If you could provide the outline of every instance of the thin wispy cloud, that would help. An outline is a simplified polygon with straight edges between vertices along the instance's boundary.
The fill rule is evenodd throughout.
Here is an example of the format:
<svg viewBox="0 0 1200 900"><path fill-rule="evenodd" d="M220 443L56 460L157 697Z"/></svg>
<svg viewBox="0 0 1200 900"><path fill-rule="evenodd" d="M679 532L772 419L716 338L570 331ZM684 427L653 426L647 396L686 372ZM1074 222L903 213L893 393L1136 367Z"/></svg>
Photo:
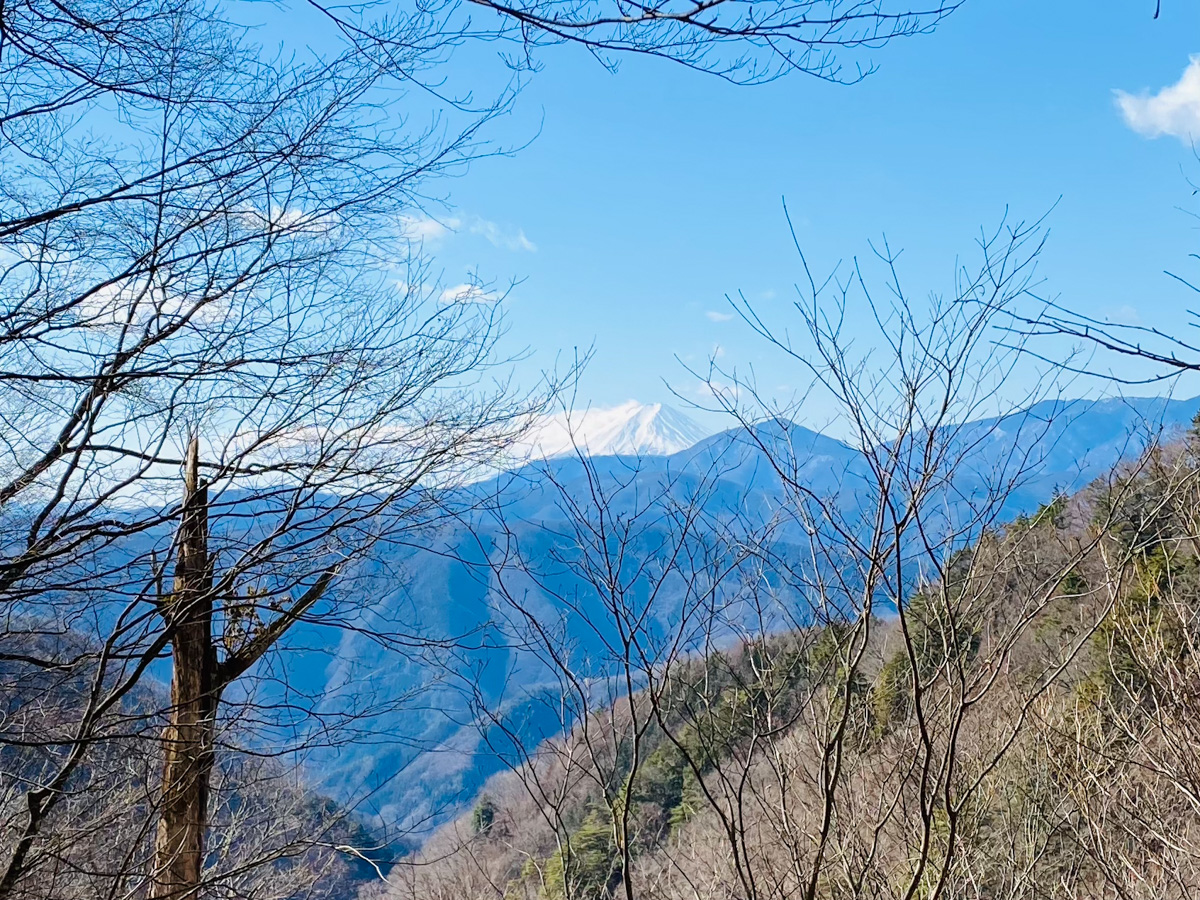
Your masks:
<svg viewBox="0 0 1200 900"><path fill-rule="evenodd" d="M741 387L736 383L731 383L712 378L701 379L695 386L694 393L701 402L717 401L721 406L728 408L736 407L741 399Z"/></svg>
<svg viewBox="0 0 1200 900"><path fill-rule="evenodd" d="M1154 93L1147 91L1135 95L1119 90L1114 91L1116 103L1127 126L1144 137L1153 138L1169 135L1188 143L1195 137L1200 137L1200 55L1192 55L1186 68L1178 81Z"/></svg>
<svg viewBox="0 0 1200 900"><path fill-rule="evenodd" d="M1115 324L1132 325L1139 325L1142 321L1139 311L1133 305L1125 304L1118 307L1107 307L1102 312L1103 318L1107 321Z"/></svg>
<svg viewBox="0 0 1200 900"><path fill-rule="evenodd" d="M459 220L452 218L444 220L439 220L423 215L403 216L400 224L402 234L406 239L419 242L434 241L440 240L458 228Z"/></svg>
<svg viewBox="0 0 1200 900"><path fill-rule="evenodd" d="M466 233L482 237L497 248L517 252L534 252L538 249L521 228L505 226L476 215L438 219L424 215L403 216L400 223L401 232L405 238L411 241L425 243L439 242L456 233Z"/></svg>
<svg viewBox="0 0 1200 900"><path fill-rule="evenodd" d="M478 217L473 217L468 220L467 229L470 233L482 236L494 246L503 249L514 251L534 252L537 248L535 244L527 238L523 230L519 228L513 229L503 227L494 222Z"/></svg>
<svg viewBox="0 0 1200 900"><path fill-rule="evenodd" d="M726 322L732 320L734 317L732 313L726 313L713 310L705 312L705 316L712 322Z"/></svg>
<svg viewBox="0 0 1200 900"><path fill-rule="evenodd" d="M493 291L488 291L478 285L464 283L444 290L439 297L439 301L444 305L457 304L491 304L500 301L500 295Z"/></svg>

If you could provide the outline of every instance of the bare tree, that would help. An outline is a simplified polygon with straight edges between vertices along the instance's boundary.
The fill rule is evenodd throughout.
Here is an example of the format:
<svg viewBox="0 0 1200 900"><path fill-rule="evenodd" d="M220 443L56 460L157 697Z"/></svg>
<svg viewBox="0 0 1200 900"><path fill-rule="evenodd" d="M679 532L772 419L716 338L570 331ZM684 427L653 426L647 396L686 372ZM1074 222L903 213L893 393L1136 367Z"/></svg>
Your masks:
<svg viewBox="0 0 1200 900"><path fill-rule="evenodd" d="M133 867L155 897L194 896L200 888L223 698L298 624L350 625L355 607L352 573L377 546L436 520L447 489L494 459L538 403L491 378L500 323L493 295L441 298L403 227L428 179L483 152L479 129L512 100L509 87L477 106L442 93L439 70L453 46L475 37L515 39L526 56L541 41L574 41L611 63L622 52L648 53L744 82L793 70L848 81L835 56L929 29L954 6L895 13L872 3L732 4L601 9L579 4L484 5L499 17L478 31L458 3L432 4L375 19L372 9L313 6L338 32L327 54L268 56L226 6L201 2L4 0L0 7L0 597L4 610L2 659L73 685L52 735L5 731L5 741L24 752L40 741L39 759L6 782L5 858L0 864L0 898L36 889L38 874L62 855L74 832L61 813L74 792L102 788L95 755L150 736L163 741L155 859ZM435 114L425 129L392 119L399 97L423 97ZM151 682L170 658L171 698L165 709L149 712ZM399 630L376 638L402 646L413 638Z"/></svg>
<svg viewBox="0 0 1200 900"><path fill-rule="evenodd" d="M512 768L489 784L473 816L449 825L394 876L396 897L663 898L1185 896L1190 888L1192 813L1172 792L1189 790L1191 728L1181 726L1191 678L1191 602L1146 604L1147 572L1158 591L1192 584L1191 563L1165 570L1145 553L1195 553L1189 455L1153 439L1110 477L1072 496L1049 491L1038 511L1016 517L1013 497L1035 480L1061 405L1026 411L1049 381L1016 402L997 393L1024 356L998 339L1028 290L1041 244L1037 226L1017 226L983 238L981 266L923 314L901 291L893 254L881 254L894 299L876 303L863 267L847 282L814 280L792 311L803 327L786 331L740 300L734 304L752 328L804 370L840 411L846 440L839 443L789 424L797 409L764 407L749 380L713 370L713 394L742 424L736 443L697 450L698 479L643 464L581 459L548 472L558 491L551 552L514 522L486 532L495 602L508 613L510 645L537 658L546 680L526 696L476 697L480 726ZM522 708L558 709L562 735L534 748L523 742ZM870 356L857 355L841 327L853 307L874 318L880 339ZM739 505L721 509L722 481L751 460L759 467L752 482L736 480Z"/></svg>
<svg viewBox="0 0 1200 900"><path fill-rule="evenodd" d="M495 306L440 302L401 226L421 178L470 156L478 116L457 133L396 133L375 105L402 61L392 50L385 61L355 48L311 63L267 59L210 6L148 3L80 5L66 12L41 4L7 4L0 15L0 79L5 94L0 197L3 317L0 409L4 415L0 577L6 659L80 679L73 718L49 739L39 765L11 783L14 813L0 870L0 896L32 888L72 831L56 812L84 782L101 789L91 766L99 747L157 733L160 719L131 704L161 657L170 654L173 676L159 817L158 859L149 866L154 896L193 895L199 884L220 696L299 621L343 621L350 595L329 588L380 540L430 520L445 488L501 450L529 408L501 382L487 385L499 320ZM390 30L395 41L410 36L409 64L417 71L448 39L425 19ZM186 473L183 502L175 500L181 467Z"/></svg>

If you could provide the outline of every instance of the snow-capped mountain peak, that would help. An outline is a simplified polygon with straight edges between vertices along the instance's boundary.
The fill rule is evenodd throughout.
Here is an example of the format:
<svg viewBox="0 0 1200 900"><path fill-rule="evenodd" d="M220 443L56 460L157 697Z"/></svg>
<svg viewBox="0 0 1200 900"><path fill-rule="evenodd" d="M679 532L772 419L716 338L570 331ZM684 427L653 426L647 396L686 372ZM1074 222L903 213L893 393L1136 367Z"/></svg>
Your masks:
<svg viewBox="0 0 1200 900"><path fill-rule="evenodd" d="M632 400L614 407L602 408L595 407L547 416L533 425L526 440L530 456L536 458L550 458L583 453L590 456L619 455L662 456L685 450L709 436L708 432L687 416L664 404L643 404Z"/></svg>

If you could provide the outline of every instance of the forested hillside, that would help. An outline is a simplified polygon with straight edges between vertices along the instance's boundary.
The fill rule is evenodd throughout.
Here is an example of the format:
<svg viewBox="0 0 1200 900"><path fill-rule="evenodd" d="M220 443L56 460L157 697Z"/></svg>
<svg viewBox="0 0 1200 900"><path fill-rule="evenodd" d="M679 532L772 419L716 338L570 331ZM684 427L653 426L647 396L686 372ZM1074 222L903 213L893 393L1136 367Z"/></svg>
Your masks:
<svg viewBox="0 0 1200 900"><path fill-rule="evenodd" d="M913 585L894 616L869 615L732 644L702 656L681 657L651 675L649 686L593 715L487 786L469 814L441 830L385 894L390 898L681 898L771 897L1186 898L1200 892L1200 707L1200 541L1200 435L1196 431L1125 464L1075 495L1048 497L1041 510L989 530L969 547L948 554L941 577Z"/></svg>
<svg viewBox="0 0 1200 900"><path fill-rule="evenodd" d="M227 883L232 894L274 900L303 896L351 897L360 885L378 878L373 859L387 859L395 848L385 848L356 815L316 790L304 771L260 743L247 753L246 725L229 718L219 724L217 740L222 749L209 786L213 829L221 837L211 845L212 876ZM125 695L117 710L104 717L90 736L87 758L57 788L63 798L40 825L53 837L36 857L36 894L43 898L119 896L135 887L153 855L156 796L160 789L163 758L160 742L167 700L161 686L150 680ZM96 686L95 648L76 632L53 636L51 624L42 622L40 639L6 644L0 663L0 770L11 785L34 785L52 780L65 761L60 748L76 734ZM40 665L41 659L75 659L57 670ZM362 856L339 851L337 847L354 847ZM6 834L16 832L11 811ZM27 633L38 623L21 622Z"/></svg>
<svg viewBox="0 0 1200 900"><path fill-rule="evenodd" d="M323 696L319 706L330 715L354 710L366 684L381 696L403 696L431 684L419 703L382 711L370 724L378 739L324 755L320 766L332 793L351 796L365 771L371 773L374 803L388 819L409 823L423 837L456 813L502 765L474 713L481 704L509 719L524 743L559 732L563 713L543 700L561 692L558 668L538 651L547 639L528 635L525 611L553 627L570 647L577 676L603 676L617 631L605 582L615 576L661 637L672 632L680 643L645 647L669 656L723 642L758 626L773 632L807 623L812 615L802 591L779 590L766 604L747 603L748 591L728 571L711 575L711 590L727 607L720 616L698 615L693 608L701 554L747 576L769 556L770 575L782 587L811 556L807 527L821 520L796 514L789 481L836 504L841 523L863 533L875 508L870 459L890 452L886 446L857 447L791 422L775 420L725 431L672 456L588 456L542 462L470 487L455 499L466 511L453 525L424 536L421 546L387 548L373 563L379 570L364 601L363 628L341 631L301 629L312 660L291 682ZM1123 398L1100 401L1047 400L1010 414L946 426L938 439L956 463L927 505L969 523L971 497L988 504L989 482L1009 482L993 513L997 523L1033 511L1057 489L1078 490L1161 433L1179 433L1200 408L1200 399ZM470 644L455 656L458 677L446 678L444 659L402 662L372 631L403 628L429 635L468 635ZM587 526L605 516L630 531L606 537L625 546L624 554L600 552L600 536ZM907 466L919 467L920 445L912 445ZM754 542L759 562L738 558ZM614 572L596 571L610 555ZM686 548L691 561L678 562L677 549ZM677 630L683 614L692 630Z"/></svg>

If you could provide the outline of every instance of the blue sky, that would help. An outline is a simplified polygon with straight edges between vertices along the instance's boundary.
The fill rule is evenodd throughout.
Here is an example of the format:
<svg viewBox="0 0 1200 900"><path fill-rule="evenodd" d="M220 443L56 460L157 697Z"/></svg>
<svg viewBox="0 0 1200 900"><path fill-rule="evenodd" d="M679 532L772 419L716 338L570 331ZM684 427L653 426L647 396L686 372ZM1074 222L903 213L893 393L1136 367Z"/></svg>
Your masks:
<svg viewBox="0 0 1200 900"><path fill-rule="evenodd" d="M914 298L949 290L956 256L968 261L980 227L1049 213L1050 241L1040 269L1044 293L1097 316L1180 328L1198 299L1162 272L1200 275L1200 231L1189 177L1200 184L1200 164L1185 138L1139 135L1125 119L1113 91L1154 93L1179 82L1200 44L1200 7L1168 0L1158 21L1152 18L1154 4L969 0L933 33L870 52L878 72L848 88L797 75L760 87L739 87L656 60L626 59L614 75L574 48L554 48L507 117L488 133L496 141L530 145L511 156L480 160L464 175L439 185L450 204L428 210L453 230L427 225L427 244L448 287L466 281L468 270L497 283L520 280L507 299L510 349L530 348L519 377L529 380L559 354L594 345L595 355L580 385L579 402L606 405L629 399L673 402L667 386L692 397L697 386L675 357L699 364L715 350L726 365L755 366L759 384L787 389L799 376L736 321L723 321L726 294L742 291L770 314L781 313L801 272L782 211L785 198L809 261L820 270L869 251L867 242L883 236L903 250L901 275ZM1168 94L1158 105L1131 106L1143 133L1164 122L1176 131L1186 126Z"/></svg>

